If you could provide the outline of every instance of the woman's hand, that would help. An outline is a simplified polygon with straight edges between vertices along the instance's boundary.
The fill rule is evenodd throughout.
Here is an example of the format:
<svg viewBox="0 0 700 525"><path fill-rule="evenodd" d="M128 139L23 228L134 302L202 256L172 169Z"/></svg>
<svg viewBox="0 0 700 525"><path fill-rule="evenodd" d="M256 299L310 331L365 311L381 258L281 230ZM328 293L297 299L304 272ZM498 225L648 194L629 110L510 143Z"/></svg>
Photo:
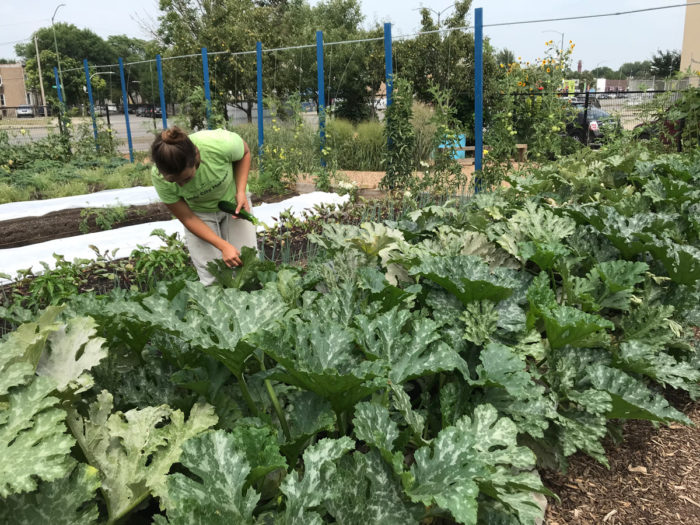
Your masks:
<svg viewBox="0 0 700 525"><path fill-rule="evenodd" d="M237 193L236 197L237 205L236 210L236 214L238 214L242 208L243 209L251 214L251 208L246 195L244 191L243 193Z"/></svg>
<svg viewBox="0 0 700 525"><path fill-rule="evenodd" d="M237 267L242 265L242 262L240 258L240 253L238 249L234 246L228 243L222 248L222 258L226 265L230 267Z"/></svg>

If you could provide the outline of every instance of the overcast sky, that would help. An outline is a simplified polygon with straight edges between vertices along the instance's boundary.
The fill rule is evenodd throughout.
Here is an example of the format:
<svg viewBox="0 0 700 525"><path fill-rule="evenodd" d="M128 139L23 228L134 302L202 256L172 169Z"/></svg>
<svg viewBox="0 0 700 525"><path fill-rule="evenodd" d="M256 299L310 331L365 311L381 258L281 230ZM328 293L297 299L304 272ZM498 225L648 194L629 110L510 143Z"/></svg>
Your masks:
<svg viewBox="0 0 700 525"><path fill-rule="evenodd" d="M573 66L582 59L584 69L592 69L599 65L615 69L625 62L649 59L657 50L681 49L686 7L677 7L669 9L611 17L571 21L556 21L500 27L485 27L485 33L497 48L507 47L527 61L544 55L545 40L553 39L559 43L563 33L565 41L573 40L576 44ZM55 21L71 23L80 28L87 28L104 37L114 34L125 34L132 37L149 38L138 19L155 24L159 12L157 0L120 0L116 2L101 0L0 0L2 16L0 20L0 58L15 58L14 45L17 41L27 41L36 29L49 26L56 7L61 3L66 3L56 14ZM520 0L476 0L473 5L484 8L484 24L547 19L607 13L654 7L684 4L685 0ZM420 27L419 7L425 6L437 11L444 11L443 19L451 13L451 0L360 0L368 27L375 22L393 22L393 36L415 33Z"/></svg>

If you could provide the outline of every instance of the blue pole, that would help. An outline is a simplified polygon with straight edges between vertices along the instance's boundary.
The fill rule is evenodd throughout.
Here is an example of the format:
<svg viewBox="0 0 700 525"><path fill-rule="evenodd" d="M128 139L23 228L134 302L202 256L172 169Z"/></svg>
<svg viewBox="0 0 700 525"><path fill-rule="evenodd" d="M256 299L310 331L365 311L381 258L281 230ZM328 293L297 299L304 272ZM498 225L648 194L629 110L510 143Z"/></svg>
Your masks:
<svg viewBox="0 0 700 525"><path fill-rule="evenodd" d="M475 11L475 173L475 192L479 191L479 187L481 182L479 175L482 169L483 149L483 8L476 8Z"/></svg>
<svg viewBox="0 0 700 525"><path fill-rule="evenodd" d="M130 124L128 110L128 98L125 78L123 60L120 56L118 59L119 64L121 84L123 103L123 108L125 119L129 150L130 160L133 164L134 160L134 157L132 139L130 128Z"/></svg>
<svg viewBox="0 0 700 525"><path fill-rule="evenodd" d="M58 95L59 103L62 104L64 103L63 95L62 94L61 85L59 79L58 71L56 67L54 67L54 72L57 91Z"/></svg>
<svg viewBox="0 0 700 525"><path fill-rule="evenodd" d="M318 101L319 123L320 145L322 151L325 147L325 95L324 70L323 31L317 31L316 34L317 60L317 79ZM325 168L325 160L322 154L321 159L321 165Z"/></svg>
<svg viewBox="0 0 700 525"><path fill-rule="evenodd" d="M384 40L385 62L385 74L386 96L386 104L388 108L391 105L393 97L393 59L392 40L391 23L384 23Z"/></svg>
<svg viewBox="0 0 700 525"><path fill-rule="evenodd" d="M211 129L211 108L212 106L211 101L210 82L208 62L208 57L207 48L205 47L201 49L202 57L202 62L204 82L204 86L206 105L206 111L207 125L208 129Z"/></svg>
<svg viewBox="0 0 700 525"><path fill-rule="evenodd" d="M257 104L258 126L258 153L259 161L261 160L263 152L264 137L263 122L264 112L263 101L262 50L262 44L259 40L256 44L257 72ZM261 161L257 169L261 170Z"/></svg>
<svg viewBox="0 0 700 525"><path fill-rule="evenodd" d="M96 150L99 151L98 137L94 107L93 95L90 78L89 71L88 62L85 58L83 62L87 88L88 98L89 96L90 112L91 116L95 141Z"/></svg>
<svg viewBox="0 0 700 525"><path fill-rule="evenodd" d="M160 101L162 116L163 129L167 129L167 122L166 105L163 80L162 63L161 55L157 53L156 57L156 61L158 77L159 95L160 93Z"/></svg>

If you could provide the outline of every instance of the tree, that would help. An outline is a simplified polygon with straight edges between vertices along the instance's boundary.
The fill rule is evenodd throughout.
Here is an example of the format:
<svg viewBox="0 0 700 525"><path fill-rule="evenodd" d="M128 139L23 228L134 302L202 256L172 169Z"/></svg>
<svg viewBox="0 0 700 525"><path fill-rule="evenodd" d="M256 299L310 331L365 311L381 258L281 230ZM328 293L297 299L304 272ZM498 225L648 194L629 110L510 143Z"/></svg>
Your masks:
<svg viewBox="0 0 700 525"><path fill-rule="evenodd" d="M500 50L496 55L496 61L500 64L507 65L516 61L516 57L514 52L506 48Z"/></svg>
<svg viewBox="0 0 700 525"><path fill-rule="evenodd" d="M37 39L40 55L44 85L49 86L55 85L53 68L59 66L55 50L53 29L55 29L56 39L60 59L66 103L71 104L78 104L87 100L83 87L85 83L85 76L83 70L83 59L87 58L91 64L108 64L117 61L113 51L101 37L87 29L79 29L74 24L56 23L53 27L41 28L34 33L30 42L15 45L15 51L18 56L26 60L27 83L30 89L39 90L38 71L34 41L34 35ZM56 89L47 89L46 94L48 99L57 104L58 99Z"/></svg>
<svg viewBox="0 0 700 525"><path fill-rule="evenodd" d="M590 73L596 78L602 78L611 79L616 77L617 75L614 70L607 66L598 67L593 69Z"/></svg>
<svg viewBox="0 0 700 525"><path fill-rule="evenodd" d="M619 71L623 77L634 77L641 78L646 76L649 74L651 67L651 61L647 60L643 61L628 62L621 65Z"/></svg>
<svg viewBox="0 0 700 525"><path fill-rule="evenodd" d="M428 103L432 103L431 84L452 93L459 120L469 125L473 123L474 107L474 34L461 29L443 32L434 32L439 29L462 28L468 25L467 18L471 5L471 0L460 0L456 4L452 15L440 23L440 28L433 19L428 9L422 9L421 32L428 32L413 39L395 44L395 59L399 56L399 65L398 74L412 82L418 100ZM488 40L484 41L484 100L485 108L489 106L494 97L498 96L497 83L499 76L499 69L494 52Z"/></svg>
<svg viewBox="0 0 700 525"><path fill-rule="evenodd" d="M680 70L680 62L681 58L679 50L671 50L665 51L658 50L657 53L652 56L651 62L650 73L658 77L669 78L676 72Z"/></svg>

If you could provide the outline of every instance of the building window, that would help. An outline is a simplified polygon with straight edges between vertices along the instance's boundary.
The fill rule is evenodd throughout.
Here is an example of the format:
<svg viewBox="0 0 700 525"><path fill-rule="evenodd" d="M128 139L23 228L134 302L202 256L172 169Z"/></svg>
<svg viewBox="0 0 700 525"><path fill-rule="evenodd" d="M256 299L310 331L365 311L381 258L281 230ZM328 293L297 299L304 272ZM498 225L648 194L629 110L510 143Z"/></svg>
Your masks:
<svg viewBox="0 0 700 525"><path fill-rule="evenodd" d="M0 106L5 106L5 96L4 94L0 94Z"/></svg>
<svg viewBox="0 0 700 525"><path fill-rule="evenodd" d="M30 93L26 93L26 102L28 105L32 105L31 95Z"/></svg>

